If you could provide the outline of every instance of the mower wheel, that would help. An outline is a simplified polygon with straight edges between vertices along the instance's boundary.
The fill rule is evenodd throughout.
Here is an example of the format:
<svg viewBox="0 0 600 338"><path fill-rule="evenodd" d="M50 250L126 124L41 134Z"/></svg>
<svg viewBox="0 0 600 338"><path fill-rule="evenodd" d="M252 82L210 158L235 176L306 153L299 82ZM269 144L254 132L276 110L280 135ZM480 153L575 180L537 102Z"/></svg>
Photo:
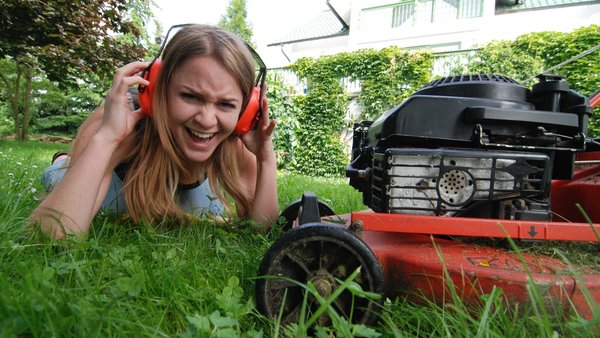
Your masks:
<svg viewBox="0 0 600 338"><path fill-rule="evenodd" d="M298 199L291 203L282 210L279 215L279 219L284 221L280 223L283 231L289 231L293 226L295 221L300 218L300 212L302 212L303 202L305 199L305 197ZM326 216L331 216L336 214L331 207L325 203L317 199L318 213L321 217Z"/></svg>
<svg viewBox="0 0 600 338"><path fill-rule="evenodd" d="M260 264L256 286L256 300L258 310L266 316L275 319L280 317L281 324L298 323L303 312L308 319L322 304L309 292L304 305L306 283L311 282L320 296L325 299L332 295L347 278L359 268L359 273L354 280L364 291L379 295L376 300L354 294L348 289L344 289L330 306L340 317L351 318L354 323L368 324L375 321L384 299L383 295L384 281L381 265L365 242L349 231L337 225L318 223L308 223L284 233L268 250ZM322 325L332 324L326 310L317 320L317 324Z"/></svg>

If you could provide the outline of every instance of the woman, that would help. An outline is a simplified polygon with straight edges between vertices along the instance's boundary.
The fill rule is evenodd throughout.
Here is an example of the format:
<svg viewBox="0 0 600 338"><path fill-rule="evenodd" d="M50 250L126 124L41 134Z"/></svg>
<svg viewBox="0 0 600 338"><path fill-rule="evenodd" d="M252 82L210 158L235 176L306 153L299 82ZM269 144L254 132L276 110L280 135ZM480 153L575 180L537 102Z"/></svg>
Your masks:
<svg viewBox="0 0 600 338"><path fill-rule="evenodd" d="M265 97L260 100L263 113L257 129L239 137L232 133L243 110L250 99L254 86L255 69L253 57L245 43L230 33L207 25L189 25L177 32L164 50L161 70L156 80L152 104L152 117L144 116L140 109L132 110L128 101L128 89L133 86L150 84L140 74L149 64L145 62L133 62L118 69L104 103L82 125L71 150L70 157L58 160L45 174L58 167L67 167L66 172L55 171L49 176L55 176L49 194L32 213L31 219L40 223L42 230L58 238L70 233L86 233L100 207L128 213L136 223L142 219L159 222L165 219L181 223L188 221L190 214L221 213L252 219L266 227L277 218L276 161L271 140L276 121L268 119L268 104ZM228 199L234 202L233 207L229 206Z"/></svg>

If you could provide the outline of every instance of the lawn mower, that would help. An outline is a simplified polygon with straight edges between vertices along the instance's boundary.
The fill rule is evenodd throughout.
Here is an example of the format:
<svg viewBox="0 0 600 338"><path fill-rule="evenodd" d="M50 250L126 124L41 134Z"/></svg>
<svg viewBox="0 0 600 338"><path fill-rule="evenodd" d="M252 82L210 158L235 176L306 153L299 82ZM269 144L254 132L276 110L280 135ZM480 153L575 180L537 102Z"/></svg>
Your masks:
<svg viewBox="0 0 600 338"><path fill-rule="evenodd" d="M599 92L589 98L572 90L562 75L540 74L531 89L501 75L467 75L446 77L433 81L373 121L363 121L354 125L351 161L346 170L350 185L361 192L367 210L338 215L309 191L281 211L285 231L266 252L260 264L256 286L257 307L263 314L286 323L297 322L303 313L313 311L320 306L319 299L336 294L332 309L356 323L370 323L376 319L384 298L406 297L416 302L427 300L442 304L449 301L452 294L457 295L466 303L477 302L494 288L502 288L503 296L512 307L531 303L528 291L534 285L539 291L543 304L590 318L600 297L600 272L572 265L558 258L512 251L477 242L474 238L499 238L508 242L553 240L600 242L600 210L597 199L600 194L600 142L587 136L589 119L600 99ZM378 300L356 297L349 290L337 291L341 283L358 270L355 281L365 291L382 295ZM309 282L320 297L304 295ZM328 316L320 316L318 324L328 324Z"/></svg>

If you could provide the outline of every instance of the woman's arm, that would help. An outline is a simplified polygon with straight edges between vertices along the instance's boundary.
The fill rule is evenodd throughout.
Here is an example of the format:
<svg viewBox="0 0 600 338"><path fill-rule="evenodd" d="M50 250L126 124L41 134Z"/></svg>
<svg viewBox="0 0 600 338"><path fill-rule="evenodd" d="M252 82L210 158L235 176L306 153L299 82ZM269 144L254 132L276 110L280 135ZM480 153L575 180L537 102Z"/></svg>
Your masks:
<svg viewBox="0 0 600 338"><path fill-rule="evenodd" d="M79 159L70 165L63 178L31 214L30 218L34 221L39 221L42 230L60 239L67 233L81 233L87 231L92 219L97 211L96 202L100 194L100 188L105 176L112 152L116 146L100 133L92 137L79 157Z"/></svg>
<svg viewBox="0 0 600 338"><path fill-rule="evenodd" d="M111 158L119 143L132 131L135 124L141 117L140 110L130 111L127 99L127 90L130 86L141 83L147 84L146 80L137 75L141 70L147 66L147 62L133 62L119 69L116 73L111 90L106 98L103 113L97 111L82 127L73 146L72 160L64 177L32 213L29 219L40 223L42 230L58 238L62 237L68 233L81 233L87 231L106 193L112 168L109 168Z"/></svg>
<svg viewBox="0 0 600 338"><path fill-rule="evenodd" d="M241 174L246 187L250 190L248 193L251 201L250 218L255 221L267 227L271 225L276 221L278 214L277 176L276 162L274 152L272 158L263 157L259 158L244 147L241 163L242 169Z"/></svg>
<svg viewBox="0 0 600 338"><path fill-rule="evenodd" d="M104 113L104 104L102 104L89 118L84 121L80 128L72 145L70 153L69 164L72 165L81 157L90 140L98 131L101 125ZM112 172L114 168L108 167L105 173L99 189L95 204L92 213L94 214L98 211L104 200L112 178Z"/></svg>
<svg viewBox="0 0 600 338"><path fill-rule="evenodd" d="M263 109L263 115L260 123L256 130L250 132L242 137L243 143L241 166L245 169L241 171L243 180L250 189L251 201L250 218L255 221L267 227L273 224L277 220L278 212L277 177L276 159L273 146L272 138L272 134L276 124L275 120L269 120L268 113L268 103L266 98L262 99Z"/></svg>

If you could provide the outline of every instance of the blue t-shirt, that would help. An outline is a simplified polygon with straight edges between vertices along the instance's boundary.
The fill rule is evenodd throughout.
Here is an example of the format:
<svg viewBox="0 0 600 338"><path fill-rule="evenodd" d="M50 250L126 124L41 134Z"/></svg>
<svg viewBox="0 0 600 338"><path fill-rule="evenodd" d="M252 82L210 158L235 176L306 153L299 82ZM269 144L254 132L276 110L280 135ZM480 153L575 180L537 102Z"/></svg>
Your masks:
<svg viewBox="0 0 600 338"><path fill-rule="evenodd" d="M187 185L180 185L177 190L176 195L177 201L184 210L198 216L202 216L208 213L215 215L223 215L224 209L223 205L211 188L207 178L202 181L195 184ZM117 170L112 172L112 177L107 194L102 204L101 208L105 210L111 210L118 213L127 213L128 211L122 191L123 183L123 179L117 174ZM57 161L49 167L44 170L42 174L42 183L48 192L52 190L62 179L66 171L68 160L65 158Z"/></svg>

